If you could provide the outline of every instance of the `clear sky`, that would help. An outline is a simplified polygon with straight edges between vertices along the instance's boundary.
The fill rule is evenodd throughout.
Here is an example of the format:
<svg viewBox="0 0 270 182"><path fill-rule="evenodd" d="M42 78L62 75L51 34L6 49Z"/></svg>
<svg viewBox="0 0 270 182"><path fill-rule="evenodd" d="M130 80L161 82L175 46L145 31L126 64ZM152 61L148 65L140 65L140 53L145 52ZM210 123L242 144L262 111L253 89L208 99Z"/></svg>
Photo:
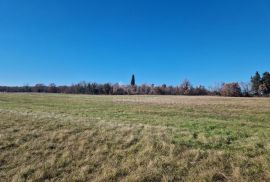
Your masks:
<svg viewBox="0 0 270 182"><path fill-rule="evenodd" d="M248 81L251 75L256 71L270 71L270 0L265 0L0 0L0 85L17 85L41 83L71 84L83 81L120 83L129 83L133 72L136 76L137 83L147 83L177 85L184 79L188 79L195 85L201 84L209 86L222 81L228 82L233 81Z"/></svg>

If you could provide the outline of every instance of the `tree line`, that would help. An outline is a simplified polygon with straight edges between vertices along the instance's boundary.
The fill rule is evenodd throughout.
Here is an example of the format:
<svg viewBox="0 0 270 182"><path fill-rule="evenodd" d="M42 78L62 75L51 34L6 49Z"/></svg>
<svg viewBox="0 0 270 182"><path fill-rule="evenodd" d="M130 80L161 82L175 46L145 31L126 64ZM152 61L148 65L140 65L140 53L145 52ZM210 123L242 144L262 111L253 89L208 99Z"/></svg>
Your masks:
<svg viewBox="0 0 270 182"><path fill-rule="evenodd" d="M257 71L254 76L251 77L250 83L240 83L236 82L230 83L222 83L211 88L207 88L201 85L194 87L188 80L184 80L179 86L168 86L165 84L157 86L153 84L149 85L149 84L136 85L135 76L136 75L132 75L131 83L128 85L113 84L109 83L101 84L95 83L81 82L77 84L73 84L69 86L58 86L54 84L45 85L43 84L37 84L34 86L24 85L26 86L0 86L0 92L24 92L47 93L55 93L78 94L105 95L199 95L207 95L230 96L234 97L265 96L270 96L270 76L269 72L266 72L261 75Z"/></svg>

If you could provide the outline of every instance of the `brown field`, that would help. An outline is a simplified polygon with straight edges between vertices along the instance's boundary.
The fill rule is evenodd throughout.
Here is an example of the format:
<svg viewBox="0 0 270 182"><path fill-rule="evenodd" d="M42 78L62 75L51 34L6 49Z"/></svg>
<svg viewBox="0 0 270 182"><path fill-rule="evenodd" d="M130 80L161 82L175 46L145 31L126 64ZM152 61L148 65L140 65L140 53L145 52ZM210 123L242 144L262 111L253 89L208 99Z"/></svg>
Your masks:
<svg viewBox="0 0 270 182"><path fill-rule="evenodd" d="M0 182L43 181L270 181L270 98L247 98L160 96L101 96L46 94L0 94Z"/></svg>

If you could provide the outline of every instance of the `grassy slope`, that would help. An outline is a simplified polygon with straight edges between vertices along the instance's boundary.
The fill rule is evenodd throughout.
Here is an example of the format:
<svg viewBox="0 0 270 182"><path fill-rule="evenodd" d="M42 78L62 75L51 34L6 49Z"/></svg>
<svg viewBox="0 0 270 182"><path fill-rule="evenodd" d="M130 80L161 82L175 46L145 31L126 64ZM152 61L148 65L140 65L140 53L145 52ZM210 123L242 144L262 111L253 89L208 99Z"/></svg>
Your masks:
<svg viewBox="0 0 270 182"><path fill-rule="evenodd" d="M61 181L155 181L179 181L183 180L192 181L270 181L270 99L262 98L234 98L200 97L160 96L94 96L72 95L24 94L0 94L0 180L5 181Z"/></svg>

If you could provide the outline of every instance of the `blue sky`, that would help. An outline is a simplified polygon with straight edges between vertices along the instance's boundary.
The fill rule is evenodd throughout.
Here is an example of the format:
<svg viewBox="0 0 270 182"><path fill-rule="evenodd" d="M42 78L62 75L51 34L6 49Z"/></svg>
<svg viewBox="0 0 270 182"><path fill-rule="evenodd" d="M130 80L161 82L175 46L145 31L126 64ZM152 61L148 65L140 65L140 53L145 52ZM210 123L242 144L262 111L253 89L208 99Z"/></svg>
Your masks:
<svg viewBox="0 0 270 182"><path fill-rule="evenodd" d="M136 75L137 83L147 83L177 85L184 79L188 79L195 85L201 84L209 86L222 81L228 82L233 81L248 81L251 75L256 71L270 71L270 0L264 0L257 1L251 0L142 0L23 0L0 0L0 85L17 85L43 83L69 84L83 81L100 82L114 82L130 83L131 73Z"/></svg>

